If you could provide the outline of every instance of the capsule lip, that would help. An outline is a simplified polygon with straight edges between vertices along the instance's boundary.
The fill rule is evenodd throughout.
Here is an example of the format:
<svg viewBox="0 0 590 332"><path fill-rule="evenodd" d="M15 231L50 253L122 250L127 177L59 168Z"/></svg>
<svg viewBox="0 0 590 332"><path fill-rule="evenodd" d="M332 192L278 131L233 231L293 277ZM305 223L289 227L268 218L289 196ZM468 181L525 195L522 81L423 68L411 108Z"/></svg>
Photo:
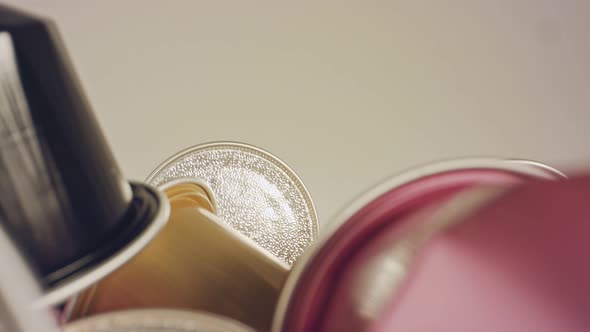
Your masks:
<svg viewBox="0 0 590 332"><path fill-rule="evenodd" d="M564 179L566 175L552 167L539 162L521 159L483 158L460 158L431 163L409 169L388 177L374 185L364 192L345 204L343 209L330 220L328 228L314 244L305 252L291 269L279 298L276 308L271 331L278 332L284 330L291 299L299 285L299 281L305 275L312 272L313 263L315 259L323 250L325 245L343 224L359 210L366 205L392 189L411 182L423 177L454 170L484 169L501 170L536 178L549 180Z"/></svg>
<svg viewBox="0 0 590 332"><path fill-rule="evenodd" d="M167 181L157 186L158 189L163 192L166 192L167 190L179 185L186 184L192 184L201 187L206 193L213 207L214 214L217 214L218 210L217 201L216 203L215 197L210 187L203 179L195 177L182 177L171 180Z"/></svg>
<svg viewBox="0 0 590 332"><path fill-rule="evenodd" d="M167 222L170 212L170 206L167 197L160 191L146 184L137 182L131 182L132 187L144 189L149 193L152 200L151 204L156 204L157 209L151 214L144 217L145 226L138 235L131 239L121 248L116 253L94 265L90 265L86 267L79 272L67 277L55 285L45 289L42 296L33 302L33 308L46 308L64 302L84 289L95 283L131 259L145 247L157 234Z"/></svg>

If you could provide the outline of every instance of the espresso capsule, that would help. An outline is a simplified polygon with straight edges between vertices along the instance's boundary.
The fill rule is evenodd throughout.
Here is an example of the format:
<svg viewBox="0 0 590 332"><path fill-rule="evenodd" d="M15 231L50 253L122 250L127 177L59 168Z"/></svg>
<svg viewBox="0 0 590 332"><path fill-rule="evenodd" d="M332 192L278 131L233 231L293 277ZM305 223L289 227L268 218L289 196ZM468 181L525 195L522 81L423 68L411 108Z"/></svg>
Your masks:
<svg viewBox="0 0 590 332"><path fill-rule="evenodd" d="M404 305L403 299L393 298L404 292L404 285L412 282L411 270L420 262L416 253L421 250L433 239L450 229L511 188L531 182L563 179L563 174L547 166L533 162L518 160L486 159L465 159L432 164L413 169L384 181L347 205L331 223L333 229L325 233L292 270L282 291L273 324L273 332L303 331L393 331L394 304ZM437 317L444 317L446 313L432 311L431 315L415 316L416 320L424 324ZM425 299L434 303L442 301L438 291L422 295ZM437 279L436 275L429 279L436 290ZM451 292L445 290L447 294L462 293L461 288ZM421 326L416 324L412 327L404 326L403 331ZM414 313L420 313L419 305ZM469 250L462 255L470 255Z"/></svg>
<svg viewBox="0 0 590 332"><path fill-rule="evenodd" d="M191 177L203 179L210 187L217 201L220 219L278 257L291 266L303 252L316 238L318 231L318 222L316 212L311 198L303 183L291 169L277 157L259 148L240 143L226 142L218 142L200 145L189 148L174 155L164 162L147 178L146 182L156 186L178 178Z"/></svg>
<svg viewBox="0 0 590 332"><path fill-rule="evenodd" d="M75 304L71 315L73 319L96 314L127 309L150 308L177 308L198 310L226 316L239 321L261 331L269 330L278 295L289 270L289 266L243 235L223 222L214 213L216 205L212 203L210 192L204 183L179 180L160 186L170 201L171 208L169 221L160 232L137 256L102 280L94 287L81 294Z"/></svg>
<svg viewBox="0 0 590 332"><path fill-rule="evenodd" d="M29 13L0 5L0 132L0 225L7 233L37 278L43 293L33 304L41 309L60 303L104 277L137 253L159 230L167 218L168 206L166 199L153 188L142 183L129 183L122 175L80 86L56 27L51 21Z"/></svg>

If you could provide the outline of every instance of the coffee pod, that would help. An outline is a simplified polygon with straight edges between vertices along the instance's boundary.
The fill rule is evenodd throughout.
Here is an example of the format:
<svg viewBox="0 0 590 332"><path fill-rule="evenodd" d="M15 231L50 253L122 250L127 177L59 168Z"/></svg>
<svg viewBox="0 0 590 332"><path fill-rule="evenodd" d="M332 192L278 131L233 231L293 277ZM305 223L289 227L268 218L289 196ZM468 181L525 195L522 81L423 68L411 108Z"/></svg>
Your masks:
<svg viewBox="0 0 590 332"><path fill-rule="evenodd" d="M384 181L357 199L348 204L331 224L333 228L310 249L293 268L281 294L273 325L274 332L300 331L350 331L433 330L433 325L420 325L420 320L414 320L416 325L399 325L403 328L391 328L392 320L397 314L394 303L403 303L402 295L407 284L412 284L411 273L419 261L419 253L431 241L459 224L512 189L529 183L546 182L563 179L563 174L547 166L531 162L494 159L470 159L437 163L414 169ZM431 302L441 301L436 292L430 288L431 294L421 294L422 301L432 296ZM421 316L421 322L426 324L433 315L440 318L439 314L432 311ZM432 285L436 284L436 274L429 279ZM480 329L467 329L461 331L475 331ZM463 255L470 254L467 248ZM437 321L444 323L444 318Z"/></svg>
<svg viewBox="0 0 590 332"><path fill-rule="evenodd" d="M140 331L161 332L255 332L252 329L238 322L225 317L202 312L192 312L179 310L163 309L145 309L141 310L129 310L103 314L87 318L68 324L63 327L63 332L136 332Z"/></svg>
<svg viewBox="0 0 590 332"><path fill-rule="evenodd" d="M237 230L291 266L318 236L318 218L311 197L302 181L289 166L271 153L248 144L232 142L213 142L191 147L173 155L156 168L145 181L156 187L174 179L188 177L199 178L206 182L215 196L219 210L218 217L225 223Z"/></svg>
<svg viewBox="0 0 590 332"><path fill-rule="evenodd" d="M499 331L560 331L583 332L590 329L590 288L588 282L590 270L586 254L590 248L586 237L590 230L590 206L587 201L590 191L590 175L586 174L559 181L531 181L508 188L504 187L502 192L473 208L469 203L470 213L445 221L446 214L463 194L463 202L482 193L483 187L471 189L471 193L465 191L429 214L421 216L413 222L407 217L399 220L398 231L384 231L372 238L371 244L364 247L341 273L334 287L357 290L348 295L342 293L334 294L324 313L322 326L318 331L346 331L338 328L341 323L361 322L359 315L344 315L353 312L364 314L363 328L354 331L368 330L376 332L417 330L494 332ZM397 286L389 289L382 287L387 276L384 261L388 258L390 266L395 265L400 270ZM382 280L370 293L366 291L373 278ZM401 250L401 244L411 244L411 256ZM417 242L416 234L431 233ZM342 322L341 317L355 317Z"/></svg>
<svg viewBox="0 0 590 332"><path fill-rule="evenodd" d="M151 187L140 183L130 183L123 178L82 91L54 26L50 21L4 6L0 6L0 123L0 225L10 236L37 276L43 289L43 296L36 301L38 306L56 304L93 283L115 269L141 249L157 232L167 218L167 200Z"/></svg>
<svg viewBox="0 0 590 332"><path fill-rule="evenodd" d="M171 206L170 217L167 224L153 240L135 257L99 282L96 286L81 294L74 305L71 315L72 320L91 315L128 309L149 308L178 308L196 310L222 315L239 321L260 331L269 331L278 296L288 272L289 266L245 236L223 222L214 214L215 205L211 203L211 192L203 182L179 179L159 187L167 196Z"/></svg>

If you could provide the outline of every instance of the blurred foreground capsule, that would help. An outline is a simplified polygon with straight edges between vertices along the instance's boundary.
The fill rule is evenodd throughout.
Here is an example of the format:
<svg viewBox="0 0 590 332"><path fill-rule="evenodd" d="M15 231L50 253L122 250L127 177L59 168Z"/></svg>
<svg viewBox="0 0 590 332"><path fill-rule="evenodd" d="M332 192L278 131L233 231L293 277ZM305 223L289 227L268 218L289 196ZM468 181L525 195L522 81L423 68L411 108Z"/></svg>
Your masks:
<svg viewBox="0 0 590 332"><path fill-rule="evenodd" d="M545 165L522 160L471 159L438 163L411 170L383 182L347 206L332 224L334 228L315 244L292 270L281 294L273 326L274 332L301 331L451 331L587 331L590 326L588 319L590 290L582 280L590 278L590 267L579 254L590 249L580 235L589 233L587 200L590 182L578 187L583 191L568 190L563 174ZM571 273L579 273L579 277L567 277Z"/></svg>

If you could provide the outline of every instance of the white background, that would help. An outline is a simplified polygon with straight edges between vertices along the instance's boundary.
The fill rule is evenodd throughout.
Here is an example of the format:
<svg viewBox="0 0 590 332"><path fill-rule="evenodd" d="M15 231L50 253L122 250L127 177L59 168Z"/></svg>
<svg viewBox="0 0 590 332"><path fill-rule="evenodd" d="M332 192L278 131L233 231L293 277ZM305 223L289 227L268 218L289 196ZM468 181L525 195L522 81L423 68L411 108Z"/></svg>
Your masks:
<svg viewBox="0 0 590 332"><path fill-rule="evenodd" d="M92 1L68 0L11 0L13 4L53 18L57 22L94 109L124 173L130 178L143 179L164 159L184 147L213 140L233 140L254 144L274 153L291 165L309 187L323 223L349 200L384 177L425 162L463 156L508 156L534 159L564 168L589 165L590 87L590 0L408 1L270 1L112 0Z"/></svg>

